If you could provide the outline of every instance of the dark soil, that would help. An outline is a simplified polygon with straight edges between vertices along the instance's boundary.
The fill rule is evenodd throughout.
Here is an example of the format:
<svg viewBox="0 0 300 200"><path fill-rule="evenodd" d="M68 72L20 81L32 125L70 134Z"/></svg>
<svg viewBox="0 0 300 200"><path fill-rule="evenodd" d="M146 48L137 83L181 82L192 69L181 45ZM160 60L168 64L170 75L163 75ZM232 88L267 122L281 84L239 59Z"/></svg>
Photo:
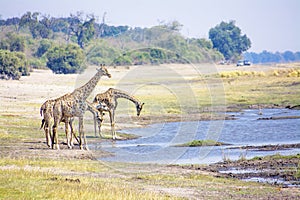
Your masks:
<svg viewBox="0 0 300 200"><path fill-rule="evenodd" d="M270 145L255 146L249 145L250 146L234 147L230 147L227 149L245 149L253 151L269 151L286 150L292 148L300 148L300 143L296 143L298 144L286 144Z"/></svg>
<svg viewBox="0 0 300 200"><path fill-rule="evenodd" d="M270 183L276 185L281 185L284 187L300 187L300 179L298 170L300 165L300 154L293 156L269 156L260 158L256 158L251 160L246 160L230 162L224 162L213 164L206 166L197 166L193 165L189 166L183 166L190 169L201 170L218 173L217 174L218 177L236 178L246 180L252 179L261 182Z"/></svg>

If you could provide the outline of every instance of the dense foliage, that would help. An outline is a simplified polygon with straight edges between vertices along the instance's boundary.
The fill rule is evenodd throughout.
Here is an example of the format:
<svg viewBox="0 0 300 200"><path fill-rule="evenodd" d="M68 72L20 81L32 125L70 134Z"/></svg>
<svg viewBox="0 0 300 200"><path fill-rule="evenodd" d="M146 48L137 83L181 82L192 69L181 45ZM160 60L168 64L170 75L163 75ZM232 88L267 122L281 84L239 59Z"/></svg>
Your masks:
<svg viewBox="0 0 300 200"><path fill-rule="evenodd" d="M226 60L235 60L239 59L240 55L251 47L251 42L249 38L245 35L242 35L241 32L240 28L236 26L234 21L230 21L229 23L223 22L220 23L220 24L215 27L210 29L209 32L209 37L213 43L213 47L215 48L223 54Z"/></svg>
<svg viewBox="0 0 300 200"><path fill-rule="evenodd" d="M0 49L8 50L12 52L26 52L26 56L31 67L38 68L43 68L48 67L55 73L77 73L83 70L85 65L84 60L88 63L98 65L104 63L108 65L137 65L150 64L173 63L193 63L218 61L224 58L222 54L214 48L210 40L194 38L185 38L179 33L182 26L179 22L174 21L149 28L131 28L127 26L110 26L105 23L105 14L101 23L96 23L98 18L91 14L86 15L81 12L78 12L67 17L54 18L37 12L25 12L20 18L16 17L4 20L0 20L0 26L1 30ZM82 50L75 48L75 44L79 46ZM72 51L70 52L70 46L72 43Z"/></svg>
<svg viewBox="0 0 300 200"><path fill-rule="evenodd" d="M0 40L0 49L12 51L23 52L25 51L25 38L16 34L10 33L8 33L4 39Z"/></svg>
<svg viewBox="0 0 300 200"><path fill-rule="evenodd" d="M21 52L11 52L7 50L0 50L0 78L3 79L12 79L16 80L20 79L21 76L29 75L29 70L26 59L25 58L25 54Z"/></svg>
<svg viewBox="0 0 300 200"><path fill-rule="evenodd" d="M84 54L82 49L81 49L76 45L72 44L68 44L68 45L55 46L48 50L46 56L48 60L47 65L47 67L53 71L55 73L61 74L61 73L65 74L82 72L85 68L84 62L85 58Z"/></svg>

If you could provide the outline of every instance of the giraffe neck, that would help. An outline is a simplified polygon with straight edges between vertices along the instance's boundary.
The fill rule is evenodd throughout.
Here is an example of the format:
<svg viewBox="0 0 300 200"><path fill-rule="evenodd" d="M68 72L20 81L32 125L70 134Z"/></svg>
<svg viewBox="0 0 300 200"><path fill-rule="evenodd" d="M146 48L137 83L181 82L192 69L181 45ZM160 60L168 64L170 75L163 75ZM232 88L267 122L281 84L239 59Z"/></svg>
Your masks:
<svg viewBox="0 0 300 200"><path fill-rule="evenodd" d="M132 102L137 106L140 105L140 102L134 97L122 91L118 90L114 90L114 95L116 99L120 98L124 98Z"/></svg>
<svg viewBox="0 0 300 200"><path fill-rule="evenodd" d="M85 101L92 92L96 86L100 79L102 75L103 75L101 71L98 71L87 83L79 88L75 89L73 93L80 99L84 100Z"/></svg>

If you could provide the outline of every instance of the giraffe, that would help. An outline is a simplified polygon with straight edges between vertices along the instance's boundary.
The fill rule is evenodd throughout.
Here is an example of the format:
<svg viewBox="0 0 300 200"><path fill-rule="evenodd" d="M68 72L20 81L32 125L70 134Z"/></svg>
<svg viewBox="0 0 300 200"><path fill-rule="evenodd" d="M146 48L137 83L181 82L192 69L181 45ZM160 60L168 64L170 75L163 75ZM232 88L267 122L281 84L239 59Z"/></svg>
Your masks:
<svg viewBox="0 0 300 200"><path fill-rule="evenodd" d="M117 99L120 98L124 98L134 103L136 107L137 112L137 116L139 116L144 104L139 101L134 97L123 91L117 89L111 88L109 88L106 92L97 94L92 102L100 104L97 108L100 112L101 115L103 111L107 111L109 112L111 127L112 138L116 140L117 137L115 129L115 111L117 107L118 104ZM102 137L101 130L101 124L102 123L98 124L99 128L99 133L100 137ZM107 106L106 110L102 107L104 107ZM105 106L102 105L105 104Z"/></svg>
<svg viewBox="0 0 300 200"><path fill-rule="evenodd" d="M40 129L43 128L44 128L46 140L48 147L51 147L51 136L49 127L51 122L51 120L53 117L53 106L55 102L56 99L50 99L43 103L40 109L40 114L42 118L43 116L42 123Z"/></svg>
<svg viewBox="0 0 300 200"><path fill-rule="evenodd" d="M45 101L42 105L40 109L40 115L43 117L42 122L40 129L43 128L44 128L46 140L47 145L50 147L51 147L51 140L50 125L51 121L53 117L53 107L55 103L59 98L55 99L52 99ZM62 98L61 96L60 98Z"/></svg>
<svg viewBox="0 0 300 200"><path fill-rule="evenodd" d="M102 112L100 115L100 111L97 108L100 106L105 109L106 108L101 105L97 105L97 104L86 101L87 108L86 109L93 114L94 124L96 124L97 123L99 127L100 125L98 124L101 124L103 120L103 116ZM79 145L80 141L76 136L76 134L74 130L73 125L74 117L70 118L69 124L71 129L71 136L70 140L71 142L71 146L74 146L73 143L72 137L74 136L78 143ZM96 127L95 129L95 134L96 132Z"/></svg>
<svg viewBox="0 0 300 200"><path fill-rule="evenodd" d="M98 111L96 112L92 112L92 113L94 117L94 133L96 138L97 136L97 129L96 124L98 124L98 130L100 137L102 137L101 132L101 125L103 121L104 111L108 112L109 110L109 109L106 104L103 103L99 104L95 102L92 102L93 108L94 108Z"/></svg>
<svg viewBox="0 0 300 200"><path fill-rule="evenodd" d="M56 101L53 107L53 112L54 122L52 130L53 134L52 135L52 148L55 148L55 143L57 149L59 149L57 132L57 128L58 124L64 120L65 124L65 130L67 138L67 144L69 148L72 148L70 140L68 133L68 127L69 121L71 117L79 117L79 143L80 149L83 149L83 145L82 138L83 138L86 150L88 150L83 128L83 122L84 114L86 110L87 106L86 100L92 92L96 86L102 76L106 76L111 77L111 75L103 65L97 70L97 72L87 83L80 87L76 89L71 93L63 96Z"/></svg>
<svg viewBox="0 0 300 200"><path fill-rule="evenodd" d="M50 99L43 103L40 109L40 113L42 117L43 117L41 127L39 128L44 128L46 140L48 147L51 147L51 133L49 128L50 126L51 121L53 117L53 107L56 101L60 99L58 98L56 99ZM96 105L87 101L86 100L87 106L87 110L91 112L93 114L94 118L94 122L100 124L103 120L103 116L102 114L100 115ZM75 118L70 118L69 123L71 131L71 137L72 137L73 134L79 144L79 141L76 136L74 130L72 123L74 119ZM71 138L71 145L73 146L73 143ZM65 122L65 119L63 119L62 122Z"/></svg>

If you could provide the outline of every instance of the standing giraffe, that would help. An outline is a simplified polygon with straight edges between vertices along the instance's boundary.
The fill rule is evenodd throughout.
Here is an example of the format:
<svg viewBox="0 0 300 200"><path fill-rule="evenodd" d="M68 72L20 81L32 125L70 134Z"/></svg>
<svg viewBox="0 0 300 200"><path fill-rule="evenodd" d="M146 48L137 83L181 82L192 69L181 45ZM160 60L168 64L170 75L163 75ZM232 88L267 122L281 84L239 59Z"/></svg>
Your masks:
<svg viewBox="0 0 300 200"><path fill-rule="evenodd" d="M51 139L50 126L51 120L53 117L53 107L55 103L59 98L55 99L52 99L48 100L42 104L41 108L40 109L40 115L43 117L41 127L39 128L44 128L46 140L47 145L50 147L51 147ZM60 98L62 98L61 96Z"/></svg>
<svg viewBox="0 0 300 200"><path fill-rule="evenodd" d="M97 94L94 99L93 101L94 103L98 103L99 105L97 109L99 110L101 115L103 111L108 111L110 116L111 128L112 138L116 140L115 121L115 111L117 107L118 104L117 99L120 98L124 98L134 103L136 107L137 112L137 116L139 116L144 104L144 103L139 102L136 98L123 91L111 88L109 88L106 92ZM101 130L101 124L102 123L98 124L100 137L102 137ZM102 109L104 103L106 108L107 109Z"/></svg>
<svg viewBox="0 0 300 200"><path fill-rule="evenodd" d="M43 117L41 127L39 128L44 128L46 140L48 147L51 147L51 135L50 126L51 120L53 117L53 107L56 101L60 99L58 98L56 99L50 99L43 103L40 109L40 113L42 117ZM100 115L98 110L96 109L100 106L98 105L96 105L87 101L86 100L87 106L87 110L91 112L93 114L94 118L94 122L100 124L103 120L103 116L102 114ZM71 138L73 134L77 140L72 123L74 119L72 118L70 118L69 123L71 131ZM73 147L72 138L71 140L71 144ZM63 119L62 122L65 122L65 119ZM79 142L78 139L77 142ZM62 98L64 97L59 97Z"/></svg>
<svg viewBox="0 0 300 200"><path fill-rule="evenodd" d="M52 140L52 148L55 148L54 144L56 144L57 149L59 149L57 131L57 127L59 123L65 120L65 129L67 137L67 144L69 148L72 148L68 133L68 127L69 121L71 117L79 117L79 143L80 149L83 149L82 136L87 150L88 150L83 128L83 120L87 105L86 104L86 100L92 92L96 86L102 76L106 76L111 77L111 75L103 65L101 68L97 69L97 73L84 85L76 89L71 93L63 96L56 101L53 108L54 123L52 133L53 131Z"/></svg>
<svg viewBox="0 0 300 200"><path fill-rule="evenodd" d="M42 122L40 129L43 128L45 132L46 142L49 148L50 146L51 148L51 142L50 131L49 127L51 122L51 120L53 117L53 107L56 100L57 99L50 99L52 100L47 100L47 101L43 103L40 109L40 115L43 117Z"/></svg>

